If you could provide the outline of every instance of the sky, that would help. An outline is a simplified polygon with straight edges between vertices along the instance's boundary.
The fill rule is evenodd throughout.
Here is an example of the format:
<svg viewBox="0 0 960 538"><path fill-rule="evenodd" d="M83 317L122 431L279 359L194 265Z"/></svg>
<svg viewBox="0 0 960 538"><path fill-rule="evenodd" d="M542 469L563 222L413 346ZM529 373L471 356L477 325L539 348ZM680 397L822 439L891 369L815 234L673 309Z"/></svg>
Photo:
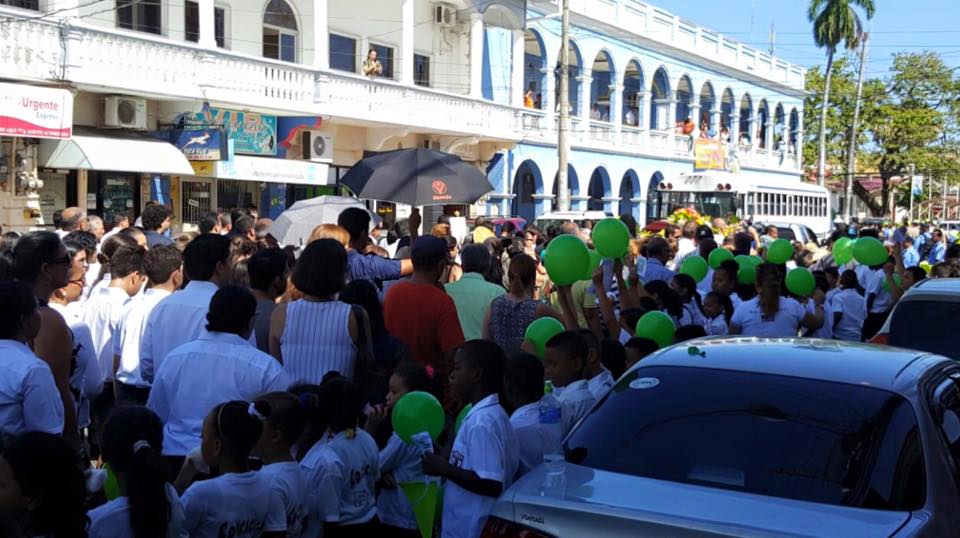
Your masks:
<svg viewBox="0 0 960 538"><path fill-rule="evenodd" d="M720 32L732 39L765 50L769 48L769 31L772 23L776 34L775 55L788 61L808 67L825 64L825 52L813 44L811 25L807 19L808 0L648 0L652 4L700 25ZM894 52L930 50L939 53L948 66L955 67L960 65L960 0L874 0L876 8L875 17L866 24L870 33L867 77L883 77L887 72Z"/></svg>

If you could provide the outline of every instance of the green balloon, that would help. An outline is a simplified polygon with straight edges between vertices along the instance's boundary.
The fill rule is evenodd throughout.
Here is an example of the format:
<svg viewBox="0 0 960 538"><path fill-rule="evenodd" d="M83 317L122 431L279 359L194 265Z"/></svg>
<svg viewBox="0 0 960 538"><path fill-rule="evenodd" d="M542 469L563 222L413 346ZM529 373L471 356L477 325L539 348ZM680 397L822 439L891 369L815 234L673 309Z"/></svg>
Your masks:
<svg viewBox="0 0 960 538"><path fill-rule="evenodd" d="M117 477L108 463L103 464L103 470L106 472L107 476L104 486L104 493L107 500L114 500L120 496L120 490Z"/></svg>
<svg viewBox="0 0 960 538"><path fill-rule="evenodd" d="M731 251L724 248L714 248L708 256L708 262L711 268L718 269L723 262L729 260L733 260L734 256Z"/></svg>
<svg viewBox="0 0 960 538"><path fill-rule="evenodd" d="M626 225L618 219L614 218L606 218L596 223L591 233L591 239L595 247L602 257L606 259L618 259L625 255L628 249L630 237L629 231Z"/></svg>
<svg viewBox="0 0 960 538"><path fill-rule="evenodd" d="M408 444L412 443L412 436L422 432L427 432L434 441L443 430L444 420L444 414L443 407L433 395L422 391L414 391L406 394L397 401L392 410L391 418L394 430L401 439Z"/></svg>
<svg viewBox="0 0 960 538"><path fill-rule="evenodd" d="M750 263L740 266L737 277L739 284L754 284L756 280L756 266Z"/></svg>
<svg viewBox="0 0 960 538"><path fill-rule="evenodd" d="M785 263L792 257L794 252L791 243L784 239L775 239L769 246L766 252L766 258L770 263L779 264Z"/></svg>
<svg viewBox="0 0 960 538"><path fill-rule="evenodd" d="M702 257L698 255L693 255L685 258L681 264L680 273L689 275L697 282L701 281L706 277L708 270L708 265L706 260Z"/></svg>
<svg viewBox="0 0 960 538"><path fill-rule="evenodd" d="M786 286L789 291L794 294L801 297L809 297L813 293L815 286L815 279L812 273L807 268L797 267L788 272L786 278Z"/></svg>
<svg viewBox="0 0 960 538"><path fill-rule="evenodd" d="M863 265L870 266L882 265L887 261L889 256L886 249L880 241L873 237L862 237L853 242L853 255L854 259Z"/></svg>
<svg viewBox="0 0 960 538"><path fill-rule="evenodd" d="M548 246L549 254L545 265L550 278L556 285L569 285L581 279L590 264L590 256L589 251L585 243L577 237L572 235L560 235L552 240Z"/></svg>
<svg viewBox="0 0 960 538"><path fill-rule="evenodd" d="M738 265L741 269L748 266L755 266L756 264L755 260L751 256L745 255L738 255L734 258Z"/></svg>
<svg viewBox="0 0 960 538"><path fill-rule="evenodd" d="M676 327L670 316L661 311L651 311L643 315L638 321L635 330L636 336L647 338L654 341L661 348L671 345L674 339Z"/></svg>
<svg viewBox="0 0 960 538"><path fill-rule="evenodd" d="M533 321L526 329L524 335L524 339L529 341L534 344L537 354L540 358L544 357L546 343L554 336L565 331L564 325L558 320L552 317L542 317Z"/></svg>
<svg viewBox="0 0 960 538"><path fill-rule="evenodd" d="M460 412L457 417L455 421L454 436L458 432L467 416L472 409L472 404L467 403Z"/></svg>
<svg viewBox="0 0 960 538"><path fill-rule="evenodd" d="M893 274L893 279L897 286L902 289L902 278L900 274ZM888 281L885 275L882 282L882 287L887 293L891 293L891 289Z"/></svg>
<svg viewBox="0 0 960 538"><path fill-rule="evenodd" d="M763 263L763 259L759 256L755 255L753 255L749 257L755 267Z"/></svg>
<svg viewBox="0 0 960 538"><path fill-rule="evenodd" d="M841 266L850 262L853 258L853 241L847 237L843 237L834 242L832 249L833 256L836 263Z"/></svg>
<svg viewBox="0 0 960 538"><path fill-rule="evenodd" d="M590 262L587 270L583 276L580 280L592 280L594 271L599 267L602 262L602 258L600 254L595 250L589 250Z"/></svg>

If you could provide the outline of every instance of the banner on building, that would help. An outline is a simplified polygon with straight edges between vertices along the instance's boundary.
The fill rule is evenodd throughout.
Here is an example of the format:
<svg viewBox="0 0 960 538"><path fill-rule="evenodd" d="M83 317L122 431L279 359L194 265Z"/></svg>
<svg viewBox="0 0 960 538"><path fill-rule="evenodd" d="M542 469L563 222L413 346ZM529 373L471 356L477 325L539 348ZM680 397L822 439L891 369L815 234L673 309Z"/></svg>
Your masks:
<svg viewBox="0 0 960 538"><path fill-rule="evenodd" d="M698 139L694 141L694 154L695 158L694 167L696 171L707 170L727 170L726 149L724 144L718 140L702 139Z"/></svg>
<svg viewBox="0 0 960 538"><path fill-rule="evenodd" d="M9 83L0 83L0 136L59 139L68 139L72 136L73 96L68 90Z"/></svg>
<svg viewBox="0 0 960 538"><path fill-rule="evenodd" d="M202 111L189 118L187 125L195 125L199 128L222 128L227 138L234 142L234 153L264 156L275 156L277 152L278 141L277 132L277 117L253 112L245 112L205 107Z"/></svg>
<svg viewBox="0 0 960 538"><path fill-rule="evenodd" d="M171 142L191 161L216 161L228 159L226 139L223 132L219 129L200 129L196 130L178 130L173 133Z"/></svg>
<svg viewBox="0 0 960 538"><path fill-rule="evenodd" d="M920 196L923 192L923 188L924 176L920 175L911 176L911 189L912 195L916 196Z"/></svg>

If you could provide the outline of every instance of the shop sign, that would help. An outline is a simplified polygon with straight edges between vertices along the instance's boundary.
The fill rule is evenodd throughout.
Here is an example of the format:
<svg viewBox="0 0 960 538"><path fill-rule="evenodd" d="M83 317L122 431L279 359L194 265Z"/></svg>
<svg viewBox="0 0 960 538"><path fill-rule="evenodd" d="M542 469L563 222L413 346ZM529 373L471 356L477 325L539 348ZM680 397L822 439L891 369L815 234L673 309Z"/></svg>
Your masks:
<svg viewBox="0 0 960 538"><path fill-rule="evenodd" d="M286 183L306 185L327 185L329 181L329 168L327 164L303 161L235 156L232 161L220 161L216 163L216 172L215 177L223 179L232 179L279 183Z"/></svg>
<svg viewBox="0 0 960 538"><path fill-rule="evenodd" d="M68 139L72 136L73 96L68 90L40 87L20 84L0 83L0 136L10 136L35 138Z"/></svg>
<svg viewBox="0 0 960 538"><path fill-rule="evenodd" d="M228 138L234 142L234 151L239 154L246 154L266 156L275 156L277 152L278 139L277 134L277 117L258 113L227 110L208 107L191 118L187 125L195 124L204 128L222 128Z"/></svg>
<svg viewBox="0 0 960 538"><path fill-rule="evenodd" d="M223 133L220 129L202 129L198 130L187 130L177 131L172 143L191 161L217 161L225 159L227 155Z"/></svg>
<svg viewBox="0 0 960 538"><path fill-rule="evenodd" d="M209 161L193 161L190 163L193 168L196 176L211 177L215 175L216 171L215 162Z"/></svg>
<svg viewBox="0 0 960 538"><path fill-rule="evenodd" d="M694 154L695 158L694 167L695 171L706 170L726 170L727 168L725 144L717 140L699 139L694 142Z"/></svg>

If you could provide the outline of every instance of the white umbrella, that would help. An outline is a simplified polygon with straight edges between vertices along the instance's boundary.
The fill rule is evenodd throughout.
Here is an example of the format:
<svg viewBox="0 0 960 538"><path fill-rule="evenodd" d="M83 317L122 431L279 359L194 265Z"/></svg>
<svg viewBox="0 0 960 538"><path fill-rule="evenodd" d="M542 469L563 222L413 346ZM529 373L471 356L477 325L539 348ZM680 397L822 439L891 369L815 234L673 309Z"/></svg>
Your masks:
<svg viewBox="0 0 960 538"><path fill-rule="evenodd" d="M319 196L319 197L298 201L280 215L271 226L269 232L281 245L305 246L312 232L320 224L337 224L338 216L347 208L354 207L363 209L371 214L371 229L380 224L381 218L368 210L362 202L354 198L339 196Z"/></svg>

